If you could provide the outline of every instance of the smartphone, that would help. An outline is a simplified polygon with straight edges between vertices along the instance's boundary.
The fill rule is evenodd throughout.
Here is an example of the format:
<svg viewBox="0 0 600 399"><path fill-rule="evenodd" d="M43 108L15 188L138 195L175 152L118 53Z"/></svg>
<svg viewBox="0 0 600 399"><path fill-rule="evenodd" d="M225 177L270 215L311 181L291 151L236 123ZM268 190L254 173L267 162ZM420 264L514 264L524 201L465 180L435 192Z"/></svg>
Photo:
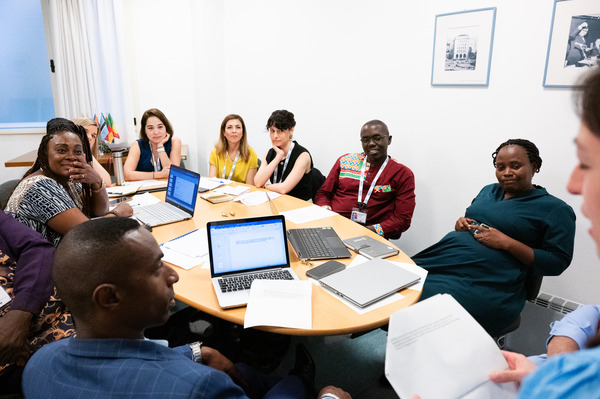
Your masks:
<svg viewBox="0 0 600 399"><path fill-rule="evenodd" d="M332 260L313 268L307 271L306 275L317 280L338 272L345 269L346 265L334 260Z"/></svg>
<svg viewBox="0 0 600 399"><path fill-rule="evenodd" d="M121 202L124 202L129 200L131 198L123 197L117 197L119 198L111 199L109 201L109 206L114 206Z"/></svg>

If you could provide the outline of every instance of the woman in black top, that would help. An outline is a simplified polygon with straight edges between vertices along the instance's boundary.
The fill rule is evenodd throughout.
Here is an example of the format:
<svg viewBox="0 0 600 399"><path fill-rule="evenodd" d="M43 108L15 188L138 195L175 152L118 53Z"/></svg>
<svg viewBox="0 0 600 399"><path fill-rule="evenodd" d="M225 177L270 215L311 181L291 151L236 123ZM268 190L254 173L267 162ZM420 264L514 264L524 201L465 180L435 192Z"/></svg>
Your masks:
<svg viewBox="0 0 600 399"><path fill-rule="evenodd" d="M292 140L295 125L294 114L286 110L278 110L273 112L269 119L266 126L269 131L272 147L264 156L254 179L255 184L258 188L263 186L268 189L283 194L287 194L305 200L312 199L311 181L310 174L313 167L312 159L308 150L301 146L297 142Z"/></svg>

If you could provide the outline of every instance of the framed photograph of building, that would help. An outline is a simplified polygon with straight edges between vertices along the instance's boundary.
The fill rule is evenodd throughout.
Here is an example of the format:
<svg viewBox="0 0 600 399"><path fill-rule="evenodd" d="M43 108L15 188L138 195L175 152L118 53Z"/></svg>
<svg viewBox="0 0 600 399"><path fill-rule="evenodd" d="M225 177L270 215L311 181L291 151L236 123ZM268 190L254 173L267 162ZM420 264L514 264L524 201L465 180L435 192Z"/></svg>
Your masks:
<svg viewBox="0 0 600 399"><path fill-rule="evenodd" d="M495 24L496 7L436 15L433 52L431 86L488 86Z"/></svg>
<svg viewBox="0 0 600 399"><path fill-rule="evenodd" d="M571 87L575 85L582 74L600 65L600 0L555 0L543 83L543 87Z"/></svg>

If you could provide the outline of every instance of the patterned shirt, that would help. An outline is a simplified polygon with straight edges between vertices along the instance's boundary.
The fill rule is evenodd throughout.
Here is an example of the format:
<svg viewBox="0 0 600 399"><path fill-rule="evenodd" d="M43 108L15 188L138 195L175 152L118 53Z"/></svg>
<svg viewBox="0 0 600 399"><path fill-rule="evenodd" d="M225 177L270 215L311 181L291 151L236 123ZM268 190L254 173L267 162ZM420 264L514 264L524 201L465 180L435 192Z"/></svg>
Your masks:
<svg viewBox="0 0 600 399"><path fill-rule="evenodd" d="M390 158L384 170L379 177L366 207L367 216L366 225L373 225L379 235L383 235L387 238L399 238L401 234L409 228L415 205L414 182L414 176L411 170L394 159ZM365 157L365 153L350 153L340 157L330 172L325 182L317 193L314 202L319 206L330 205L333 211L349 218L353 209L357 206L361 170ZM365 179L363 187L363 202L375 177L379 171L381 165L370 165L365 172Z"/></svg>
<svg viewBox="0 0 600 399"><path fill-rule="evenodd" d="M42 175L36 175L30 176L20 182L15 189L6 206L6 211L10 212L15 218L24 224L37 231L55 246L57 246L62 236L57 232L48 226L47 222L54 217L63 212L76 207L82 211L82 204L79 196L83 190L80 183L69 183L70 194L60 183L49 177Z"/></svg>

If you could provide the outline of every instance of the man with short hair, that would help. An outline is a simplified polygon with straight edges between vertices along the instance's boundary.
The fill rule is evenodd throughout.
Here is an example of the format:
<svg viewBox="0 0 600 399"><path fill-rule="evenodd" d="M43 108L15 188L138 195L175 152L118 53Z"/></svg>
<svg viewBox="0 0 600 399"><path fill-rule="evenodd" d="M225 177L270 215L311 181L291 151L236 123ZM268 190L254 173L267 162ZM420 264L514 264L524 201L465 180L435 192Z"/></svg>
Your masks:
<svg viewBox="0 0 600 399"><path fill-rule="evenodd" d="M315 203L360 223L388 239L396 239L409 228L415 205L414 176L410 169L389 156L387 150L392 141L386 124L379 120L372 120L364 124L359 135L364 153L350 153L339 157L324 183L316 194Z"/></svg>
<svg viewBox="0 0 600 399"><path fill-rule="evenodd" d="M23 378L23 392L28 399L56 397L61 398L102 397L119 398L246 398L243 387L255 397L304 398L308 387L303 376L290 375L281 380L269 378L273 383L267 386L265 380L257 381L258 372L244 374L218 351L197 343L171 349L144 338L143 332L147 327L164 324L169 317L169 309L175 305L173 284L178 281L178 274L161 260L163 254L152 235L135 221L127 218L104 218L86 222L77 226L64 236L56 251L53 275L58 292L71 310L76 323L76 337L59 341L45 346L32 357L26 367ZM345 392L335 387L325 387L320 394L325 397L329 392L344 398Z"/></svg>

